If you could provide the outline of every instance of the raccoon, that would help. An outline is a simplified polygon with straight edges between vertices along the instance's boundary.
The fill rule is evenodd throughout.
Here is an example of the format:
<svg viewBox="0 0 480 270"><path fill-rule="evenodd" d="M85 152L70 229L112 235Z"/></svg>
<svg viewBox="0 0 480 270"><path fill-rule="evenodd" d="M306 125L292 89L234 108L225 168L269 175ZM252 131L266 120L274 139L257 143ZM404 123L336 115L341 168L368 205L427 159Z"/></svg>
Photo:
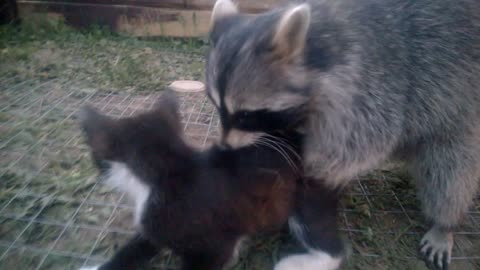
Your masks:
<svg viewBox="0 0 480 270"><path fill-rule="evenodd" d="M420 249L426 261L438 268L447 269L450 262L453 243L452 231L460 222L473 200L479 185L480 171L480 28L480 1L474 0L315 0L291 4L257 15L241 14L232 0L218 0L213 9L210 36L211 46L207 57L206 78L208 95L219 111L222 120L222 142L235 148L254 144L271 125L262 116L268 113L278 118L294 117L298 113L306 113L308 121L299 129L305 136L302 154L307 175L332 188L344 188L355 176L373 169L388 161L403 161L416 180L417 192L424 215L432 226L420 242ZM275 270L302 269L335 269L336 263L331 267L326 266L336 258L318 248L310 248L309 253L285 258L276 266ZM255 128L246 128L229 120L240 114L244 123L257 123ZM315 224L309 224L308 220L297 220L296 228L311 231ZM298 209L315 207L311 205L297 205ZM321 242L323 237L317 234L314 241Z"/></svg>
<svg viewBox="0 0 480 270"><path fill-rule="evenodd" d="M175 97L169 94L161 97L154 110L128 118L112 119L89 107L84 108L80 114L81 124L94 160L107 184L113 185L132 197L135 203L134 220L137 232L127 244L119 249L113 257L101 266L89 267L80 270L92 270L135 269L156 255L161 248L168 247L184 259L182 269L211 270L221 270L233 263L241 243L248 236L262 231L280 228L288 222L296 201L314 200L321 205L320 215L314 215L321 229L336 234L335 219L330 218L335 209L337 195L302 177L300 153L303 136L296 131L294 127L280 134L270 133L275 138L240 148L226 148L216 145L201 151L190 146L184 141ZM313 189L322 196L314 198L305 197L305 191Z"/></svg>

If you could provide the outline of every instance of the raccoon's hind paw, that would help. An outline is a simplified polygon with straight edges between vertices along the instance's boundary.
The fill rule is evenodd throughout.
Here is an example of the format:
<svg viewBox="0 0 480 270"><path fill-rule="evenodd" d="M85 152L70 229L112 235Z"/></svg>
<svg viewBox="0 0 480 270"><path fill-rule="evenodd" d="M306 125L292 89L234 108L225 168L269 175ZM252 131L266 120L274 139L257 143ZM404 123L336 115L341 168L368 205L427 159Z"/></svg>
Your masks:
<svg viewBox="0 0 480 270"><path fill-rule="evenodd" d="M453 234L450 232L444 231L435 227L428 231L422 239L420 243L420 252L429 266L433 267L433 269L448 270L451 258L451 254L453 246Z"/></svg>

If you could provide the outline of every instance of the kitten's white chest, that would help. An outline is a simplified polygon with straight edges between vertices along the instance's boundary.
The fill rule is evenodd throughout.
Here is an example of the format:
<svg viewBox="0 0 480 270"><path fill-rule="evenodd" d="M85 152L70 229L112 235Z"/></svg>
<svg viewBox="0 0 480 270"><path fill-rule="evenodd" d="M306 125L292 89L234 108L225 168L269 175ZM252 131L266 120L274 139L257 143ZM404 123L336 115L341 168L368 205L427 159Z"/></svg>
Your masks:
<svg viewBox="0 0 480 270"><path fill-rule="evenodd" d="M145 184L140 181L123 163L117 162L112 162L106 180L107 184L124 192L133 200L135 204L134 219L134 225L137 226L140 224L140 220L144 211L145 205L150 193L150 188Z"/></svg>

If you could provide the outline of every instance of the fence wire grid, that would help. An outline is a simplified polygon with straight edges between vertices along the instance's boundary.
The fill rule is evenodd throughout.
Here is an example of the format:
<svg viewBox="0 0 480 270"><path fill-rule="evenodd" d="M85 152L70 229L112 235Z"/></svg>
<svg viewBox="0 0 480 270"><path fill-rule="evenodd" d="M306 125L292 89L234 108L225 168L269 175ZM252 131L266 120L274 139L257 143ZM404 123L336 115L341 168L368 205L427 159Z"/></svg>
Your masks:
<svg viewBox="0 0 480 270"><path fill-rule="evenodd" d="M131 218L132 206L124 196L98 182L75 117L82 105L91 104L109 115L117 117L129 116L150 109L160 92L139 95L84 89L80 83L55 79L40 82L9 79L0 80L1 92L0 115L0 269L77 269L82 266L94 265L105 261L132 235ZM349 240L353 253L352 260L355 265L351 269L426 269L417 256L417 243L426 229L416 201L414 188L410 182L389 171L378 171L363 177L359 177L342 200L340 227ZM199 147L205 147L218 137L218 116L204 93L179 93L184 127L188 140ZM480 269L480 200L476 200L475 204L457 232L452 269ZM175 269L177 263L173 255L165 250L155 264L154 269Z"/></svg>

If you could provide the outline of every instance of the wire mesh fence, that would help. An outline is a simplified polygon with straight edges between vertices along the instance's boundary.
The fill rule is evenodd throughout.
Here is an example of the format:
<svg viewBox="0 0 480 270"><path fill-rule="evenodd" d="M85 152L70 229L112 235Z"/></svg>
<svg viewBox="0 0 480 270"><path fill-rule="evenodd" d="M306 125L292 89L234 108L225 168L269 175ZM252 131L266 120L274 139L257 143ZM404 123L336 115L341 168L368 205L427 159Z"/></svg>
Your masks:
<svg viewBox="0 0 480 270"><path fill-rule="evenodd" d="M123 195L111 190L98 182L86 147L75 119L76 114L80 107L88 102L113 117L124 117L149 109L162 91L139 94L102 91L84 87L82 81L52 79L40 82L10 78L0 78L1 93L0 112L0 269L76 269L81 266L97 264L106 260L133 232L131 225L132 206ZM340 222L342 230L349 239L353 253L351 269L425 269L424 265L417 258L416 247L421 236L426 229L417 205L414 188L408 178L398 173L389 171L379 171L357 179L342 200ZM179 93L184 128L188 139L194 146L206 147L218 137L218 116L204 93ZM453 269L480 269L480 200L477 200L463 224L456 232L456 243L454 248ZM155 264L154 269L177 269L177 261L171 253L165 250Z"/></svg>

